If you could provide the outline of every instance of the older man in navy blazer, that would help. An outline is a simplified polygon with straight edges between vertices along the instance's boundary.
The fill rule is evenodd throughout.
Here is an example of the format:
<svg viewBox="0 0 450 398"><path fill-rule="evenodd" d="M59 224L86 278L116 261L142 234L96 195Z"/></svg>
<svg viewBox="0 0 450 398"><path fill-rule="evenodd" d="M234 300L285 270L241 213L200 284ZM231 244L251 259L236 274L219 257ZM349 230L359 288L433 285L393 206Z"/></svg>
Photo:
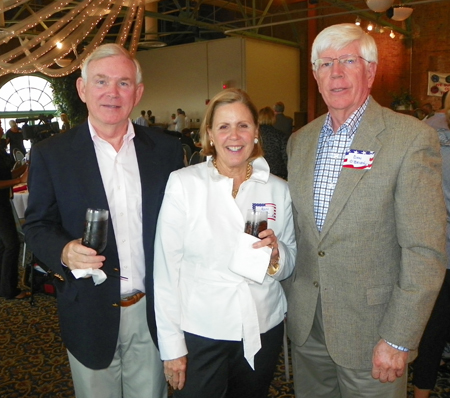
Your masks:
<svg viewBox="0 0 450 398"><path fill-rule="evenodd" d="M296 398L406 398L407 363L414 358L421 336L442 283L445 270L445 235L446 215L441 184L441 162L437 135L420 121L382 107L370 96L378 61L375 40L354 24L341 24L326 28L316 38L312 50L313 73L329 112L293 134L288 145L289 183L293 202L298 248L296 267L287 287L288 309L288 333L291 338Z"/></svg>
<svg viewBox="0 0 450 398"><path fill-rule="evenodd" d="M77 398L122 398L167 397L167 386L157 348L153 298L153 246L157 217L169 173L183 166L181 145L175 140L151 129L133 125L128 116L143 94L142 74L139 64L126 50L114 43L98 47L85 61L77 85L79 96L87 105L89 113L88 121L64 134L43 141L33 147L29 180L30 195L25 227L26 240L34 254L50 268L59 278L56 282L59 315L62 337L67 348ZM83 233L85 215L87 208L109 209L107 248L101 253L82 245L80 239ZM107 279L98 285L90 275L102 269ZM86 271L87 277L76 279L72 270Z"/></svg>

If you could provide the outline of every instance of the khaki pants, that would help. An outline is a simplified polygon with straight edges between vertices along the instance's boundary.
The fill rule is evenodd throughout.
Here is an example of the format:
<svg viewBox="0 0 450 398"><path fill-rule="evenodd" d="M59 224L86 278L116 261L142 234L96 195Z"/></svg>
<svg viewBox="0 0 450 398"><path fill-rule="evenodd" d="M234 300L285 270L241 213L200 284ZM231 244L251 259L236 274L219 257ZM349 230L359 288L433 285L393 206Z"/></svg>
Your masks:
<svg viewBox="0 0 450 398"><path fill-rule="evenodd" d="M147 325L146 306L146 301L144 297L137 303L128 307L122 307L119 335L119 339L113 360L108 368L99 370L89 369L79 362L72 354L68 352L76 398L167 398L167 384L164 377L163 366L159 353L153 342Z"/></svg>
<svg viewBox="0 0 450 398"><path fill-rule="evenodd" d="M407 372L393 383L383 383L371 377L371 369L350 369L337 365L331 358L326 347L323 328L321 305L319 297L314 323L309 337L302 347L291 343L291 353L293 364L295 398L407 398Z"/></svg>

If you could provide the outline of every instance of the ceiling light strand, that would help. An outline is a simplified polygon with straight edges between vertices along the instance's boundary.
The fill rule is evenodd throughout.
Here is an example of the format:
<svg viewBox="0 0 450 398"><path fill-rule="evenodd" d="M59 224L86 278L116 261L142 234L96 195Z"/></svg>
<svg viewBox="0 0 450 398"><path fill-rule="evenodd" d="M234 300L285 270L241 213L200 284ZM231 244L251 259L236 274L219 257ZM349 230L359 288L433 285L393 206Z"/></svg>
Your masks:
<svg viewBox="0 0 450 398"><path fill-rule="evenodd" d="M13 37L21 42L14 49L0 56L0 76L10 73L21 74L29 74L38 71L48 76L57 77L67 75L75 71L86 57L105 40L106 36L115 24L120 23L120 30L116 41L123 46L130 42L130 52L136 53L144 18L144 0L126 0L122 1L106 0L82 0L61 17L62 8L68 5L71 1L62 0L53 2L42 9L26 18L9 29L5 29L7 34L0 35L0 45L8 42ZM93 37L88 45L79 52L78 47L94 31ZM57 18L56 22L47 27L44 22L52 16ZM36 35L33 31L37 25L45 26L45 30Z"/></svg>

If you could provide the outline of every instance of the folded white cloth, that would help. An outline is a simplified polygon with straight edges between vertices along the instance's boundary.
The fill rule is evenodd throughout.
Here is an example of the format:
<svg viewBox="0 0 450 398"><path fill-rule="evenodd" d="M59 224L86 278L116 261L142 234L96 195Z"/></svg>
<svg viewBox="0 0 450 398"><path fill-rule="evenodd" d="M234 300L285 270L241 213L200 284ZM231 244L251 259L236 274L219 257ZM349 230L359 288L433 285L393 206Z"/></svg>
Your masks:
<svg viewBox="0 0 450 398"><path fill-rule="evenodd" d="M75 278L77 279L89 276L92 276L93 281L95 285L98 285L102 283L107 279L107 275L100 269L96 269L88 268L86 269L75 269L71 271Z"/></svg>
<svg viewBox="0 0 450 398"><path fill-rule="evenodd" d="M260 241L260 239L243 232L238 236L238 240L231 264L229 265L229 269L233 272L246 278L261 284L263 281L267 271L272 251L268 246L256 249L252 247L253 243Z"/></svg>

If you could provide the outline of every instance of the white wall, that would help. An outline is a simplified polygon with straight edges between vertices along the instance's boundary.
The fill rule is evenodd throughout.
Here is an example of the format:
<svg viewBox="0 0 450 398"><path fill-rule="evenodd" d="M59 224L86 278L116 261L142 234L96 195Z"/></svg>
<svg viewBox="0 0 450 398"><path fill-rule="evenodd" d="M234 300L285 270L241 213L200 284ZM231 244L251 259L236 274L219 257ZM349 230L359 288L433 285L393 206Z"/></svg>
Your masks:
<svg viewBox="0 0 450 398"><path fill-rule="evenodd" d="M296 48L290 47L268 42L252 40L247 39L245 48L246 52L245 56L246 62L246 89L258 109L267 106L272 107L276 102L281 101L285 104L285 115L294 118L294 112L298 112L300 107L300 50Z"/></svg>
<svg viewBox="0 0 450 398"><path fill-rule="evenodd" d="M206 54L206 42L197 44L148 50L137 53L137 58L140 62L143 70L144 94L139 105L133 111L132 118L136 118L139 114L140 109L151 110L156 118L157 123L169 123L171 113L176 113L176 108L182 108L190 118L200 118L205 98L207 94L207 85L204 77L207 71Z"/></svg>
<svg viewBox="0 0 450 398"><path fill-rule="evenodd" d="M141 109L151 109L156 118L156 123L166 123L170 121L170 116L178 108L182 108L189 119L203 119L206 101L222 90L222 84L226 82L232 87L246 89L259 109L267 105L271 106L277 101L282 100L286 106L286 114L292 116L299 108L299 50L276 44L238 38L228 38L219 40L208 41L138 52L136 56L142 65L145 89L143 97L139 105L133 110L132 119L138 118ZM194 123L193 128L199 125Z"/></svg>
<svg viewBox="0 0 450 398"><path fill-rule="evenodd" d="M228 38L228 39L208 41L208 93L210 99L223 89L223 83L227 83L231 87L240 88L245 89L245 60L243 55L244 51L245 41L238 38Z"/></svg>

